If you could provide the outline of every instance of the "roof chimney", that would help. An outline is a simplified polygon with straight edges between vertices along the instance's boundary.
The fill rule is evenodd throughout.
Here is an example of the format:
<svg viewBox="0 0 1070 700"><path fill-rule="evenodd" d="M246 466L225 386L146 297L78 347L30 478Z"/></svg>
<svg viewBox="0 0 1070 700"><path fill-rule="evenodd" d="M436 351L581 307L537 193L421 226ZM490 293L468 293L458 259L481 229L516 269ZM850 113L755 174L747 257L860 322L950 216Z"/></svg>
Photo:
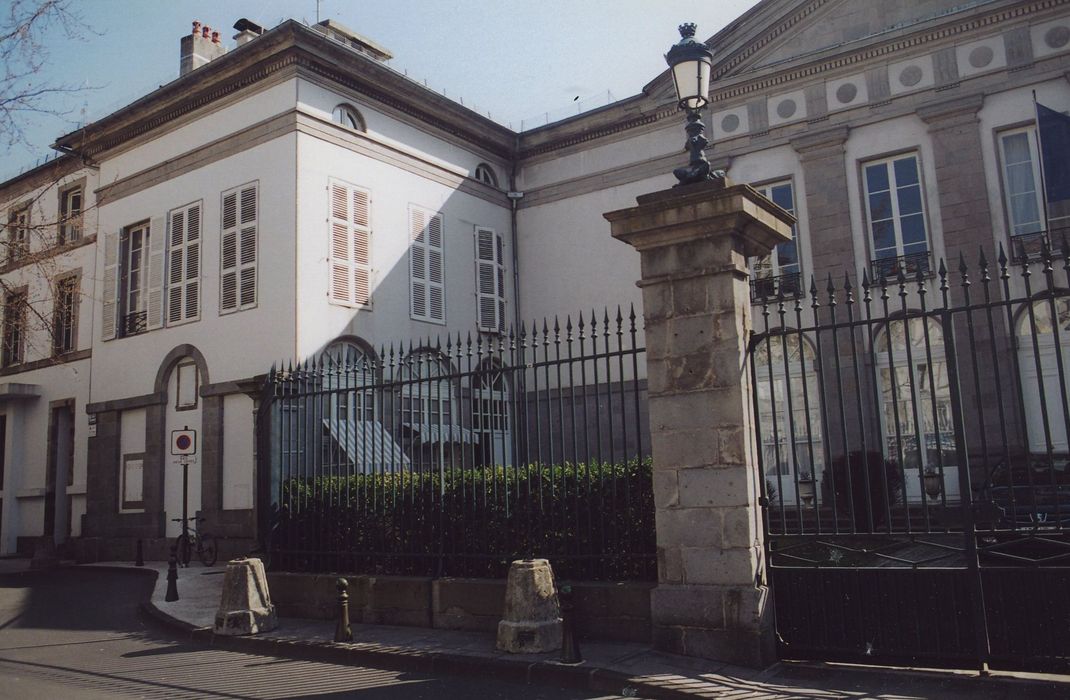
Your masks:
<svg viewBox="0 0 1070 700"><path fill-rule="evenodd" d="M226 48L219 40L219 32L198 21L192 21L192 32L182 37L180 41L180 75L184 75L204 65L226 53Z"/></svg>
<svg viewBox="0 0 1070 700"><path fill-rule="evenodd" d="M232 26L238 33L232 37L240 47L264 33L263 27L245 18L241 18Z"/></svg>

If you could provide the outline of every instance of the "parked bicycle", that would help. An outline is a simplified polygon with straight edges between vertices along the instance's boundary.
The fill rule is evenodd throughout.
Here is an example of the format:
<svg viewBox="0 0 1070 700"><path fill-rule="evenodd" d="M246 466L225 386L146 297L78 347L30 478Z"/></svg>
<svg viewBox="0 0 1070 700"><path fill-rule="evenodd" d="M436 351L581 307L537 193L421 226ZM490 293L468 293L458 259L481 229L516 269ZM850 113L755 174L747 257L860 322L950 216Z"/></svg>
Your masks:
<svg viewBox="0 0 1070 700"><path fill-rule="evenodd" d="M184 533L176 537L176 554L179 564L185 567L189 566L193 550L195 549L199 559L204 566L213 566L217 559L217 542L214 536L206 532L198 532L195 525L196 522L204 522L206 519L193 516L186 519L191 522ZM174 522L183 523L183 518L174 518Z"/></svg>

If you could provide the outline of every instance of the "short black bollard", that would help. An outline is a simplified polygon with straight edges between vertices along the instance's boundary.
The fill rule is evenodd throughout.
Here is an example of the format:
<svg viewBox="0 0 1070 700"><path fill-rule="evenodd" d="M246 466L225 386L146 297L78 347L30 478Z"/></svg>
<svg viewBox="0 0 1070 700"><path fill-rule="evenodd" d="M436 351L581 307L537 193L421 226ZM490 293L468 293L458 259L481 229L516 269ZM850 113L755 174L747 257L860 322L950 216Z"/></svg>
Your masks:
<svg viewBox="0 0 1070 700"><path fill-rule="evenodd" d="M348 606L348 581L344 578L337 578L336 587L338 591L339 617L334 638L334 642L352 642L353 636L350 624Z"/></svg>
<svg viewBox="0 0 1070 700"><path fill-rule="evenodd" d="M135 566L139 567L143 567L145 565L144 561L143 552L143 541L139 538L136 543L136 549Z"/></svg>
<svg viewBox="0 0 1070 700"><path fill-rule="evenodd" d="M177 561L176 546L172 545L170 549L167 578L168 583L165 598L165 602L173 602L179 600L179 595L177 589L177 580L178 576L177 569Z"/></svg>
<svg viewBox="0 0 1070 700"><path fill-rule="evenodd" d="M561 664L580 664L583 660L575 634L574 623L574 612L575 608L572 588L568 585L562 585L559 590L559 597L562 620L562 652L560 660Z"/></svg>

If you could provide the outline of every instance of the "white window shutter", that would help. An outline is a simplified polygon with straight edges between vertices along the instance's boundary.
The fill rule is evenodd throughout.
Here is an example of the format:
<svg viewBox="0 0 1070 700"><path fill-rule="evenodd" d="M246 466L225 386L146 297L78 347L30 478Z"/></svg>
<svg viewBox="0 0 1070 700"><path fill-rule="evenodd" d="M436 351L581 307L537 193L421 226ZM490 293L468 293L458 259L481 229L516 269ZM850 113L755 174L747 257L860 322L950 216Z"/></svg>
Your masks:
<svg viewBox="0 0 1070 700"><path fill-rule="evenodd" d="M428 315L427 261L426 228L426 217L424 211L416 208L410 208L410 288L411 316L416 319L425 319Z"/></svg>
<svg viewBox="0 0 1070 700"><path fill-rule="evenodd" d="M370 304L370 204L370 191L340 182L331 181L329 185L329 253L328 257L329 277L328 297L331 302L349 306L365 306Z"/></svg>
<svg viewBox="0 0 1070 700"><path fill-rule="evenodd" d="M116 337L116 326L119 256L119 232L106 232L104 236L104 265L102 299L103 312L102 317L102 340L110 340Z"/></svg>
<svg viewBox="0 0 1070 700"><path fill-rule="evenodd" d="M427 223L428 237L428 291L429 295L428 306L429 315L432 320L445 321L444 294L444 254L442 216L436 213L430 216Z"/></svg>
<svg viewBox="0 0 1070 700"><path fill-rule="evenodd" d="M497 267L495 253L495 232L490 229L475 227L477 280L476 280L478 328L483 331L497 331L499 327L498 316L497 277Z"/></svg>
<svg viewBox="0 0 1070 700"><path fill-rule="evenodd" d="M499 233L495 232L495 250L497 269L498 323L498 330L504 332L506 323L506 303L505 280L504 245L504 237Z"/></svg>
<svg viewBox="0 0 1070 700"><path fill-rule="evenodd" d="M168 239L168 269L166 299L167 324L174 324L199 318L200 305L199 300L201 211L201 207L199 203L170 212Z"/></svg>
<svg viewBox="0 0 1070 700"><path fill-rule="evenodd" d="M353 268L352 272L353 284L353 303L357 305L370 305L371 265L370 244L371 232L371 201L370 192L355 187L352 191L352 252Z"/></svg>
<svg viewBox="0 0 1070 700"><path fill-rule="evenodd" d="M237 238L238 234L237 215L237 191L222 194L221 251L220 311L225 312L237 310L238 304L238 287Z"/></svg>
<svg viewBox="0 0 1070 700"><path fill-rule="evenodd" d="M240 251L239 260L240 264L239 297L240 307L244 309L254 306L257 302L258 218L258 208L257 189L256 184L242 187L240 197Z"/></svg>
<svg viewBox="0 0 1070 700"><path fill-rule="evenodd" d="M164 319L164 273L167 230L165 217L155 217L150 222L147 293L146 316L146 327L150 330L162 327Z"/></svg>
<svg viewBox="0 0 1070 700"><path fill-rule="evenodd" d="M257 304L258 222L258 186L256 182L224 192L221 196L220 313L227 313L253 307Z"/></svg>

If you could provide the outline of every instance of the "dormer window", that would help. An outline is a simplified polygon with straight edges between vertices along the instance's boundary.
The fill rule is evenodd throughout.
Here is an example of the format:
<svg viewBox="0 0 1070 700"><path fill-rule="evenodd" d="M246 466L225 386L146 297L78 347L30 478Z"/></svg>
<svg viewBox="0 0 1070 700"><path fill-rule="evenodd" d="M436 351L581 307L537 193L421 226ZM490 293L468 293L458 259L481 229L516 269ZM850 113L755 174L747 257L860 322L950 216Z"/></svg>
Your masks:
<svg viewBox="0 0 1070 700"><path fill-rule="evenodd" d="M485 163L481 163L476 167L474 175L475 179L485 184L495 188L499 187L497 178L492 167Z"/></svg>
<svg viewBox="0 0 1070 700"><path fill-rule="evenodd" d="M335 107L332 114L332 120L336 123L348 128L358 131L366 131L365 122L357 109L347 104L342 104Z"/></svg>

